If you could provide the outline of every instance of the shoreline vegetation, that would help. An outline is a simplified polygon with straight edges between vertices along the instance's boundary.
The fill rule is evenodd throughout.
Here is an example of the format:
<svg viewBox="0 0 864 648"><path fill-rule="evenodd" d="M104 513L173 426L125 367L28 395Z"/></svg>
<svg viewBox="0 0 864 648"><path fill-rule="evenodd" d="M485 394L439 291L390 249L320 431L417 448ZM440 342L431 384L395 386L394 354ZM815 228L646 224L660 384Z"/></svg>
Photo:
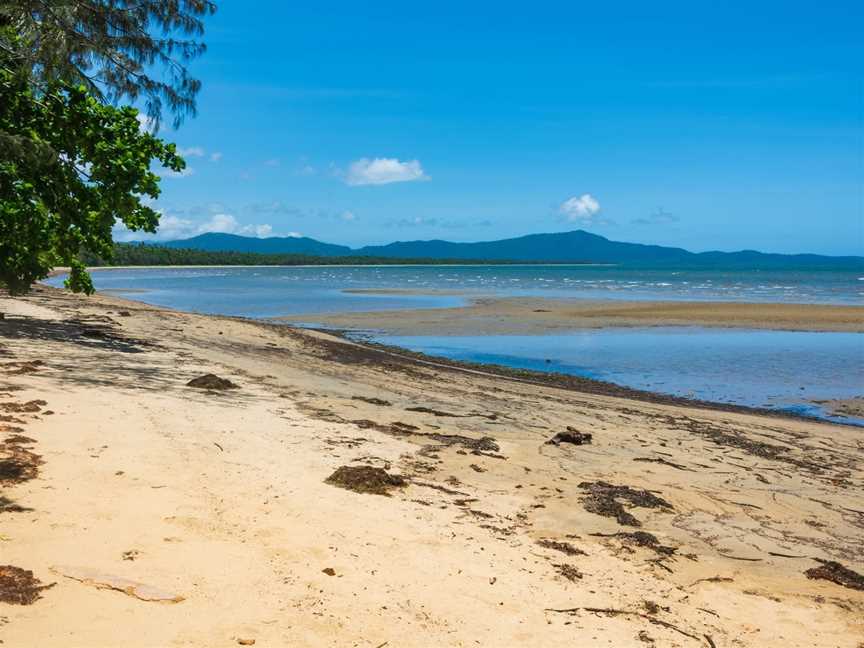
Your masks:
<svg viewBox="0 0 864 648"><path fill-rule="evenodd" d="M314 645L352 642L361 645L584 645L601 637L612 645L776 647L826 645L856 648L864 631L864 455L859 428L639 395L585 384L543 384L391 352L321 332L247 319L178 312L106 295L84 297L41 285L25 298L0 297L0 409L3 417L0 453L4 561L20 567L21 598L32 604L4 607L3 640L10 645Z"/></svg>
<svg viewBox="0 0 864 648"><path fill-rule="evenodd" d="M287 253L268 253L229 251L216 251L187 248L174 248L142 243L115 243L112 259L106 260L91 254L82 254L82 261L91 268L117 267L207 266L211 267L224 266L313 266L330 265L334 266L351 265L355 266L374 265L590 265L612 265L578 261L563 263L539 261L525 261L465 259L419 258L401 258L382 256L349 255L337 256L322 256Z"/></svg>

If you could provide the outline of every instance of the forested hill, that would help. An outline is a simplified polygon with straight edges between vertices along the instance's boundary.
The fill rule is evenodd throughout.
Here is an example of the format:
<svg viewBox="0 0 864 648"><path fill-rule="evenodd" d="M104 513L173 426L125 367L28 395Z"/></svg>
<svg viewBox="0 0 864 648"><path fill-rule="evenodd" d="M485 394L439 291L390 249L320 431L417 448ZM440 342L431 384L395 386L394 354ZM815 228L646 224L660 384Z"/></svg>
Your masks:
<svg viewBox="0 0 864 648"><path fill-rule="evenodd" d="M396 242L381 246L368 246L356 249L321 242L310 238L276 237L260 239L227 234L210 233L188 239L159 244L167 247L219 251L250 252L272 254L302 254L338 258L345 257L412 260L416 263L424 259L481 261L506 260L517 262L553 262L557 263L580 262L605 263L640 266L745 268L749 269L800 268L804 269L837 268L864 269L864 257L835 257L806 254L789 255L763 253L756 251L694 253L680 248L613 241L580 229L570 232L535 234L521 237L487 242L459 243L440 240Z"/></svg>

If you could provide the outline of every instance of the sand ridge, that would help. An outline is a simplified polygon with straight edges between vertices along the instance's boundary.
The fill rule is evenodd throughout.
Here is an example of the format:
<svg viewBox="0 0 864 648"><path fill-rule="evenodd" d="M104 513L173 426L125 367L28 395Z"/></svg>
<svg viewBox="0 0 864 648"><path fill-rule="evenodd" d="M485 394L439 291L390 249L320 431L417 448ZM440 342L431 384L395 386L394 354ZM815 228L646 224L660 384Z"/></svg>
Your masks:
<svg viewBox="0 0 864 648"><path fill-rule="evenodd" d="M21 435L40 460L33 478L0 485L6 504L0 515L2 562L32 572L47 588L31 606L2 605L0 639L14 646L237 646L435 646L838 646L858 648L864 637L864 591L830 580L832 561L857 574L864 573L864 443L860 428L627 399L419 363L316 332L243 320L178 313L105 296L85 298L42 287L29 297L0 302L0 386L4 444ZM178 602L144 601L116 588L101 588L62 574L63 570L99 581L159 592ZM240 388L216 392L187 386L189 381L212 372ZM347 466L376 468L357 473L372 490L355 493ZM582 442L546 443L569 428Z"/></svg>
<svg viewBox="0 0 864 648"><path fill-rule="evenodd" d="M517 298L477 297L465 306L450 308L430 308L387 311L294 315L277 318L289 322L313 322L335 328L356 329L370 329L396 335L542 334L594 328L666 326L695 326L715 328L746 328L797 331L831 331L864 332L864 306L838 305L696 301L626 301L566 300L539 298ZM396 294L413 294L402 290ZM414 294L432 294L428 291Z"/></svg>

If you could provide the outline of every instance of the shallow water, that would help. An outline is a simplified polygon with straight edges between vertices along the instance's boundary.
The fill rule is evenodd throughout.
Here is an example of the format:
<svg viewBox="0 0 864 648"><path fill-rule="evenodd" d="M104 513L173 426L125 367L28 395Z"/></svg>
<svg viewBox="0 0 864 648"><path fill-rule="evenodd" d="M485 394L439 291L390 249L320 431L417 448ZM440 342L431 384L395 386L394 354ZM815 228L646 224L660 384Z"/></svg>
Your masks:
<svg viewBox="0 0 864 648"><path fill-rule="evenodd" d="M504 296L536 296L582 299L732 300L730 301L864 304L864 277L853 271L755 271L626 269L606 266L367 266L256 268L170 268L99 271L92 274L97 290L145 290L149 293L135 296L142 301L186 310L260 317L304 313L433 306L451 306L463 301L453 296L360 295L341 292L360 289L437 290ZM54 285L63 284L59 277L48 281Z"/></svg>
<svg viewBox="0 0 864 648"><path fill-rule="evenodd" d="M269 268L168 268L101 271L93 274L96 287L143 302L187 311L264 318L295 314L454 306L464 304L471 295L540 296L557 298L774 301L810 303L861 304L864 279L853 272L755 272L691 270L669 271L577 266L421 266L343 267ZM809 401L864 396L864 335L849 333L812 333L688 328L592 330L563 335L511 336L377 336L380 341L451 358L548 371L557 371L607 380L632 387L695 398L796 411L826 417L825 412ZM345 290L439 290L463 293L458 295L355 294ZM62 278L54 278L47 283L62 285Z"/></svg>
<svg viewBox="0 0 864 648"><path fill-rule="evenodd" d="M724 330L670 327L666 328L579 331L567 334L529 336L509 335L463 336L405 336L371 335L373 340L451 359L570 374L609 381L630 387L691 398L784 410L864 424L864 420L828 416L813 400L859 397L864 391L864 335L852 333L821 333L751 330Z"/></svg>

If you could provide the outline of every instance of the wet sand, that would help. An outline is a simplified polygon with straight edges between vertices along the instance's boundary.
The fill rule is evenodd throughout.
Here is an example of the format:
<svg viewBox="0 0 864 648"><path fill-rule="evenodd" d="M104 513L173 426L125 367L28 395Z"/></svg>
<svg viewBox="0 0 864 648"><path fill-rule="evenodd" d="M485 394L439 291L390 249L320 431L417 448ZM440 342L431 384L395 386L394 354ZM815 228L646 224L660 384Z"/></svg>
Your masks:
<svg viewBox="0 0 864 648"><path fill-rule="evenodd" d="M864 439L859 428L699 406L579 382L544 382L528 373L503 375L357 344L322 333L240 319L179 313L107 296L85 298L41 287L25 299L0 298L0 435L0 563L0 639L10 646L262 646L746 646L860 646L864 633ZM190 388L185 383L212 372L238 388L218 391Z"/></svg>
<svg viewBox="0 0 864 648"><path fill-rule="evenodd" d="M819 404L824 405L828 411L839 416L850 416L864 418L864 396L854 398L830 400L824 401L813 401Z"/></svg>
<svg viewBox="0 0 864 648"><path fill-rule="evenodd" d="M864 306L693 301L614 301L560 300L537 298L504 298L482 297L463 307L453 308L298 315L278 318L290 322L313 322L329 327L345 329L371 329L395 335L540 334L593 328L663 326L688 326L810 331L864 332Z"/></svg>

